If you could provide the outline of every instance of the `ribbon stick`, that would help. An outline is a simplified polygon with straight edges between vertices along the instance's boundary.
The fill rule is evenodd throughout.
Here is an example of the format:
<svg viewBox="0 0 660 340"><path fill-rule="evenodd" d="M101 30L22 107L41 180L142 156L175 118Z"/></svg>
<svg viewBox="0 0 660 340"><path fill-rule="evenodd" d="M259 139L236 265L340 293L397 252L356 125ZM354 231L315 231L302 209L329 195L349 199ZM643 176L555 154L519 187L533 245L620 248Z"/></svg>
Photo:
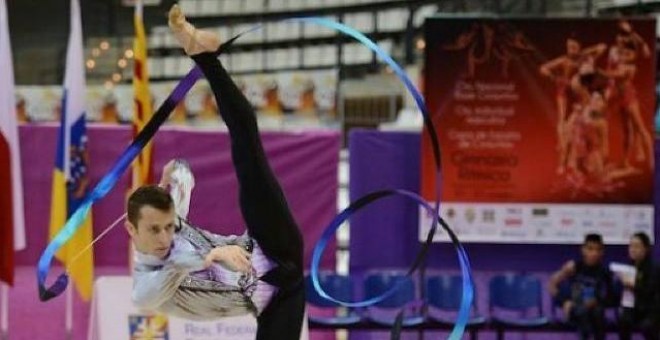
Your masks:
<svg viewBox="0 0 660 340"><path fill-rule="evenodd" d="M71 239L81 226L94 203L106 196L109 191L113 188L130 165L147 143L151 140L162 124L166 121L170 114L192 87L203 75L199 67L194 67L178 84L135 138L90 193L86 195L81 204L49 244L40 257L37 267L37 276L40 301L46 301L60 295L66 288L68 284L68 273L62 273L50 287L46 287L46 281L53 257L62 246ZM217 53L220 54L228 49L243 33L241 33L226 42ZM78 257L79 253L74 258Z"/></svg>
<svg viewBox="0 0 660 340"><path fill-rule="evenodd" d="M201 70L194 68L183 78L140 133L122 154L109 171L98 183L91 192L87 194L80 206L48 245L38 261L37 274L40 300L46 301L61 294L68 284L68 276L65 272L57 278L54 284L47 288L45 282L53 258L57 251L78 231L94 203L104 197L116 184L128 167L165 121L172 111L194 84L202 75Z"/></svg>

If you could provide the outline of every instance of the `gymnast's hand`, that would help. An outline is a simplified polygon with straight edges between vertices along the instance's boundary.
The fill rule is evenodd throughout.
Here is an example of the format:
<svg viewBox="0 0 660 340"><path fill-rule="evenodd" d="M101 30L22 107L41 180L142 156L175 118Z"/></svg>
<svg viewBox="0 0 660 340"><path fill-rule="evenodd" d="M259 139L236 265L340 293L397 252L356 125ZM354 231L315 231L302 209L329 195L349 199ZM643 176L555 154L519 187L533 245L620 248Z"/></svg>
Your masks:
<svg viewBox="0 0 660 340"><path fill-rule="evenodd" d="M224 246L216 247L207 254L205 258L205 264L207 268L215 262L219 263L228 269L234 271L247 273L251 272L250 254L242 247L235 245Z"/></svg>

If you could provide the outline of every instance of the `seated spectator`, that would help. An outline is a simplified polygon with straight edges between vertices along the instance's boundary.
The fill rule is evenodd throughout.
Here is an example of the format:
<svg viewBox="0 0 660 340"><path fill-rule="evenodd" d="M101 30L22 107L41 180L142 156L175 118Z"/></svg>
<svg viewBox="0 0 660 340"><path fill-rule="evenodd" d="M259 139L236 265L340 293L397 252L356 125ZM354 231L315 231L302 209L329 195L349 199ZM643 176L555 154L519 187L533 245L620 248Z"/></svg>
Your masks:
<svg viewBox="0 0 660 340"><path fill-rule="evenodd" d="M273 80L266 85L263 96L265 101L264 106L260 108L260 112L273 116L280 116L283 114L284 110L283 104L280 98L279 86L277 82Z"/></svg>
<svg viewBox="0 0 660 340"><path fill-rule="evenodd" d="M298 108L296 109L296 113L304 117L315 117L317 113L318 109L318 104L316 100L316 88L314 82L310 79L305 79L302 86L302 90L300 94Z"/></svg>
<svg viewBox="0 0 660 340"><path fill-rule="evenodd" d="M119 113L117 105L117 99L113 93L108 93L104 98L103 105L101 108L101 116L99 122L109 124L119 124L120 120Z"/></svg>
<svg viewBox="0 0 660 340"><path fill-rule="evenodd" d="M15 100L16 110L17 122L20 123L27 123L31 122L31 119L27 111L27 107L25 98L24 97L20 95L16 95L16 102Z"/></svg>
<svg viewBox="0 0 660 340"><path fill-rule="evenodd" d="M609 269L603 264L604 246L601 234L587 234L581 247L581 259L568 261L556 272L552 275L549 284L549 289L552 296L562 302L563 310L569 322L577 328L581 339L587 339L592 336L596 339L605 339L605 307L612 297L612 275ZM559 284L566 280L570 285L570 292L559 296Z"/></svg>
<svg viewBox="0 0 660 340"><path fill-rule="evenodd" d="M185 101L181 101L175 108L168 119L168 123L170 124L177 125L186 125L188 121L188 116L187 109L185 103Z"/></svg>
<svg viewBox="0 0 660 340"><path fill-rule="evenodd" d="M644 233L636 233L631 238L629 245L629 257L636 269L635 278L630 278L622 277L621 279L625 288L630 289L634 292L634 299L631 307L624 306L619 322L620 326L620 339L631 339L632 330L636 328L639 329L647 340L656 340L660 339L659 333L660 313L660 280L657 269L654 265L651 256L651 243L648 235Z"/></svg>

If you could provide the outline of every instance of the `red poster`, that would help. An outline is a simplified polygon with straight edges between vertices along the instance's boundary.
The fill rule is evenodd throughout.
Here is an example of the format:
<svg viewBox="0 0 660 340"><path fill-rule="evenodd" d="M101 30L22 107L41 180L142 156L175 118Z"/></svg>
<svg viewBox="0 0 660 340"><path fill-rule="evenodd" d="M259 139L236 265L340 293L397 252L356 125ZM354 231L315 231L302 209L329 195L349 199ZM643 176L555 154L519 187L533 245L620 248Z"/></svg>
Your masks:
<svg viewBox="0 0 660 340"><path fill-rule="evenodd" d="M568 243L579 242L586 232L600 232L609 243L625 243L632 232L645 231L653 235L653 114L655 106L655 21L651 19L628 20L602 19L437 19L426 21L425 98L439 135L443 157L442 215L451 221L465 241ZM422 147L422 194L429 200L435 199L435 173L428 135L424 135ZM420 230L425 230L428 219L422 218Z"/></svg>

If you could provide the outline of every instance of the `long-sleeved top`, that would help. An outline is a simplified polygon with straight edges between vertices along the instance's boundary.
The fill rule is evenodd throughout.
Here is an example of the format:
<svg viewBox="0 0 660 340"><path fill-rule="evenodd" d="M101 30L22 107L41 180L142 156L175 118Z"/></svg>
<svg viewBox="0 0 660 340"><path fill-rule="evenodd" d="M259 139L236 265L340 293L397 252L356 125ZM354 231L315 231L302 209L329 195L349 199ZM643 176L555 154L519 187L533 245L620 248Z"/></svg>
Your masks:
<svg viewBox="0 0 660 340"><path fill-rule="evenodd" d="M650 256L649 256L636 266L637 270L635 280L634 294L635 296L635 310L640 313L655 313L660 316L660 273L658 268L654 264Z"/></svg>
<svg viewBox="0 0 660 340"><path fill-rule="evenodd" d="M586 301L594 299L601 306L609 304L613 298L612 279L612 275L610 271L604 264L588 265L581 260L575 260L575 274L570 278L571 290L569 298L578 306L582 306Z"/></svg>
<svg viewBox="0 0 660 340"><path fill-rule="evenodd" d="M132 299L139 308L161 312L193 320L207 320L222 317L249 314L259 315L278 289L258 279L275 266L263 253L257 243L246 235L221 236L195 227L179 218L179 224L173 240L173 244L169 254L163 259L136 251L134 255L135 265L133 273L134 283ZM204 257L212 248L225 245L240 245L252 250L252 274L245 274L231 271L219 264L214 264L206 270L204 266Z"/></svg>

